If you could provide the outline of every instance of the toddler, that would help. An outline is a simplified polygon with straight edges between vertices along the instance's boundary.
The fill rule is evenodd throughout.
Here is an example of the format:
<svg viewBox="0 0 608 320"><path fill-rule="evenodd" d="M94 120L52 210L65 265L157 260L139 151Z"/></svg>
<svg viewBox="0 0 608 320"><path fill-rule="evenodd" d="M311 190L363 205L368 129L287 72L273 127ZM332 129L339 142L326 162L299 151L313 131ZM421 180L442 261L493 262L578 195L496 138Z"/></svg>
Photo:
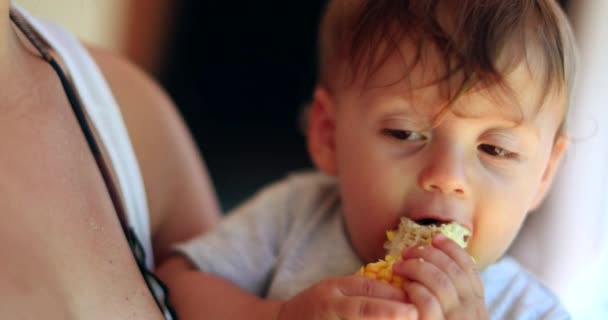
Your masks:
<svg viewBox="0 0 608 320"><path fill-rule="evenodd" d="M219 319L561 319L569 317L557 298L505 253L528 215L544 198L568 142L563 129L573 72L574 42L567 19L555 0L433 0L417 1L393 0L330 0L320 27L320 73L308 118L307 139L309 152L319 172L297 173L264 189L234 212L214 231L177 246L177 256L160 270L171 289L172 298L181 317L195 316ZM400 288L352 274L362 265L384 257L385 231L396 228L402 215L424 225L458 222L472 233L466 250L440 234L427 246L403 249L402 260L394 266L394 273L406 279Z"/></svg>

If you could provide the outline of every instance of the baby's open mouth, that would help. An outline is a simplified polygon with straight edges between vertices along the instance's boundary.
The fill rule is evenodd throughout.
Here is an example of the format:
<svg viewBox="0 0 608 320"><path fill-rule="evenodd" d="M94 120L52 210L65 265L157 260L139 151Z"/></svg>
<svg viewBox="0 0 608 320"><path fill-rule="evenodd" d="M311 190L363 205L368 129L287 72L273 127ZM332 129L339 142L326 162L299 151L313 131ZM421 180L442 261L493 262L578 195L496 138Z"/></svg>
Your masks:
<svg viewBox="0 0 608 320"><path fill-rule="evenodd" d="M446 222L442 222L438 220L434 219L423 219L421 220L415 221L417 224L425 226L436 225L434 226L439 226L443 224L446 224Z"/></svg>

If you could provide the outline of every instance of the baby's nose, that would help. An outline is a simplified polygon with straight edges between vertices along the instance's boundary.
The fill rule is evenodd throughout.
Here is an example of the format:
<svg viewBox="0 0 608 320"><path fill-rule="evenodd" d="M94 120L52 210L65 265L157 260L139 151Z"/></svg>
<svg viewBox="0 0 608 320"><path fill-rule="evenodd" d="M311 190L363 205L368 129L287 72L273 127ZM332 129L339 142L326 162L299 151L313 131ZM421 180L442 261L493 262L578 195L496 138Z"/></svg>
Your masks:
<svg viewBox="0 0 608 320"><path fill-rule="evenodd" d="M455 181L451 182L443 183L428 183L427 185L424 189L428 191L434 191L449 194L453 193L454 194L460 195L464 195L464 188L459 184Z"/></svg>
<svg viewBox="0 0 608 320"><path fill-rule="evenodd" d="M419 172L418 183L421 188L429 192L439 192L448 195L461 196L465 196L469 193L469 189L465 170L465 164L456 157L443 155L445 156L433 159Z"/></svg>

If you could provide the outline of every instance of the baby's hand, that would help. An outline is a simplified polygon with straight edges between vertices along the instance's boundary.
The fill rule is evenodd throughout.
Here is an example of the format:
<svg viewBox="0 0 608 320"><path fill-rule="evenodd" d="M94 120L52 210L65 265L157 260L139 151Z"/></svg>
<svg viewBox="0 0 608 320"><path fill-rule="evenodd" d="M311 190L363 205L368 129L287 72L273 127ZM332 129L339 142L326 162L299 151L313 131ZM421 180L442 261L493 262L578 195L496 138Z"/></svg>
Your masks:
<svg viewBox="0 0 608 320"><path fill-rule="evenodd" d="M404 249L402 256L403 260L394 265L394 274L401 276L405 279L403 289L407 296L407 300L416 306L421 320L447 319L451 320L460 319L489 319L485 305L483 287L481 279L474 262L467 252L454 242L443 235L438 235L433 238L432 245Z"/></svg>
<svg viewBox="0 0 608 320"><path fill-rule="evenodd" d="M353 320L376 319L413 320L418 319L416 308L412 305L404 303L405 295L402 290L382 282L360 276L347 276L322 281L299 294L290 300L283 303L278 314L277 320L296 320L300 319L327 320L334 319Z"/></svg>

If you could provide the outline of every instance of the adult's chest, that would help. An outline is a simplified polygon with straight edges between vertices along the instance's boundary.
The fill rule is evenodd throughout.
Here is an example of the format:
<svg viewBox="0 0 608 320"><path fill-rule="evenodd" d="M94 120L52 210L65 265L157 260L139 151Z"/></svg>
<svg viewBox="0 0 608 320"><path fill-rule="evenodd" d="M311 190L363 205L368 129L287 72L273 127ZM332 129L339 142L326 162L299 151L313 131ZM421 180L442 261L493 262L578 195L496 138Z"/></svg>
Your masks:
<svg viewBox="0 0 608 320"><path fill-rule="evenodd" d="M21 315L40 316L47 318L77 318L88 315L135 315L150 309L151 300L127 246L101 176L62 90L58 90L51 94L33 91L33 96L20 99L18 104L3 106L4 112L0 119L0 251L4 262L0 266L0 305L0 317Z"/></svg>

